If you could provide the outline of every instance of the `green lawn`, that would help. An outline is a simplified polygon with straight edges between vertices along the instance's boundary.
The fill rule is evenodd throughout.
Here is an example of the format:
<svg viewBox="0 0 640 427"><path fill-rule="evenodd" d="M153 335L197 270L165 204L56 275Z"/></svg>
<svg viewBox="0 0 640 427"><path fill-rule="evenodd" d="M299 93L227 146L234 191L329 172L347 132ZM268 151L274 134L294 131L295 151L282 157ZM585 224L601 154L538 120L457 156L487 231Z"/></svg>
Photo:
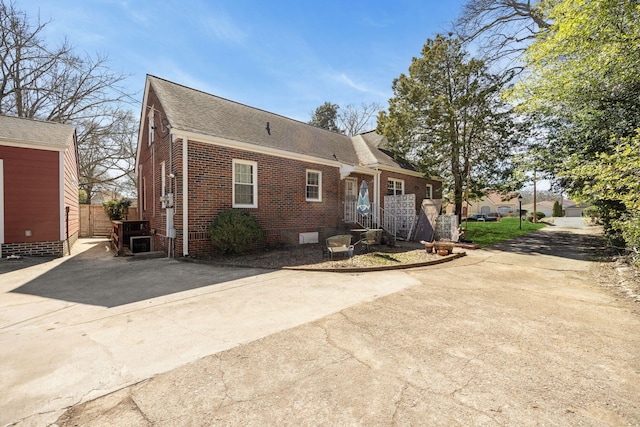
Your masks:
<svg viewBox="0 0 640 427"><path fill-rule="evenodd" d="M504 218L497 222L468 222L466 239L471 241L481 247L487 247L503 241L509 240L518 236L543 228L547 224L541 223L534 224L526 221L522 221L522 229L519 228L520 223L518 218ZM462 229L466 226L463 220Z"/></svg>

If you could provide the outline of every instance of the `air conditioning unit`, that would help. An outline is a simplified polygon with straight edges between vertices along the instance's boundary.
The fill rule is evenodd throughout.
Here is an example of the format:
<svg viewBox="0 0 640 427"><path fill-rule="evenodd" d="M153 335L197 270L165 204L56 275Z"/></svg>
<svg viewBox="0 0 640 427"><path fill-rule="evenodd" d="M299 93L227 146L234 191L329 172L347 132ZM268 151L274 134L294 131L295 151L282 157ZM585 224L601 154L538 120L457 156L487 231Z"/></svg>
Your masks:
<svg viewBox="0 0 640 427"><path fill-rule="evenodd" d="M130 249L132 253L151 252L153 248L152 236L131 236L130 239Z"/></svg>

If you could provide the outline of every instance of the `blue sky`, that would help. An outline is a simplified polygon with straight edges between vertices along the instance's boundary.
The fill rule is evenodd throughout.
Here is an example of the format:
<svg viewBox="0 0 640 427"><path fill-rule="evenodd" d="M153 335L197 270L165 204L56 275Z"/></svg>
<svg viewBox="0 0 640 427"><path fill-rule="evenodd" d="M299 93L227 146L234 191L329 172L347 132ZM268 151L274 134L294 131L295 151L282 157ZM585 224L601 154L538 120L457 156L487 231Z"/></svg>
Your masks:
<svg viewBox="0 0 640 427"><path fill-rule="evenodd" d="M463 0L326 1L166 0L17 0L16 7L34 18L39 13L42 21L52 21L46 28L45 37L50 45L58 43L65 35L78 53L107 54L111 68L130 74L125 86L141 102L145 75L150 74L255 107L307 122L316 107L327 101L342 105L378 102L386 108L393 79L407 71L412 57L419 56L426 39L448 31L450 24L461 11ZM139 113L139 104L133 107Z"/></svg>

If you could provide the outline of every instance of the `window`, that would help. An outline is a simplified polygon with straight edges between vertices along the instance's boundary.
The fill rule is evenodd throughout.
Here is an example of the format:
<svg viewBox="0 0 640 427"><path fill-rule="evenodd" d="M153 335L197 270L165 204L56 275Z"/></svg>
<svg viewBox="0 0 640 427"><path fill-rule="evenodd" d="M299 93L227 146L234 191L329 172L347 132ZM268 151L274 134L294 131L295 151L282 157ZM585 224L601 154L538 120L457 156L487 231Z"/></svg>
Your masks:
<svg viewBox="0 0 640 427"><path fill-rule="evenodd" d="M390 178L388 181L387 194L388 195L403 195L404 193L404 181L402 180Z"/></svg>
<svg viewBox="0 0 640 427"><path fill-rule="evenodd" d="M154 132L155 128L154 123L154 110L152 106L148 117L148 145L152 145L154 141Z"/></svg>
<svg viewBox="0 0 640 427"><path fill-rule="evenodd" d="M166 209L167 205L164 198L166 195L166 166L164 161L162 162L161 163L161 207Z"/></svg>
<svg viewBox="0 0 640 427"><path fill-rule="evenodd" d="M507 215L513 211L511 207L509 206L500 206L498 207L497 208L497 213L501 214L502 215Z"/></svg>
<svg viewBox="0 0 640 427"><path fill-rule="evenodd" d="M146 211L147 210L146 201L146 179L143 175L142 180L142 207L143 211Z"/></svg>
<svg viewBox="0 0 640 427"><path fill-rule="evenodd" d="M235 160L232 161L233 165L233 207L240 208L257 208L257 163L251 161Z"/></svg>
<svg viewBox="0 0 640 427"><path fill-rule="evenodd" d="M319 171L307 170L306 175L306 201L322 201L322 173Z"/></svg>
<svg viewBox="0 0 640 427"><path fill-rule="evenodd" d="M432 184L426 184L426 199L433 199L433 188Z"/></svg>

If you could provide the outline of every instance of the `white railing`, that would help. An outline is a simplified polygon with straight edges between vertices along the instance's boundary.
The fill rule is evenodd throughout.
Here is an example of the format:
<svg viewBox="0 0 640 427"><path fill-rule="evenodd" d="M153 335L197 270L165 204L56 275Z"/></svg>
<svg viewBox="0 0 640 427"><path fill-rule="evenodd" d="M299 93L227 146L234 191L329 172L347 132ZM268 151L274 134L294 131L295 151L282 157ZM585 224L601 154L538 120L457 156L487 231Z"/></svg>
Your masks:
<svg viewBox="0 0 640 427"><path fill-rule="evenodd" d="M398 218L391 214L385 213L384 208L377 208L376 204L371 204L371 214L365 215L357 213L356 202L346 202L345 204L344 221L348 223L355 223L359 225L363 228L375 229L376 228L381 228L396 237L398 233Z"/></svg>

